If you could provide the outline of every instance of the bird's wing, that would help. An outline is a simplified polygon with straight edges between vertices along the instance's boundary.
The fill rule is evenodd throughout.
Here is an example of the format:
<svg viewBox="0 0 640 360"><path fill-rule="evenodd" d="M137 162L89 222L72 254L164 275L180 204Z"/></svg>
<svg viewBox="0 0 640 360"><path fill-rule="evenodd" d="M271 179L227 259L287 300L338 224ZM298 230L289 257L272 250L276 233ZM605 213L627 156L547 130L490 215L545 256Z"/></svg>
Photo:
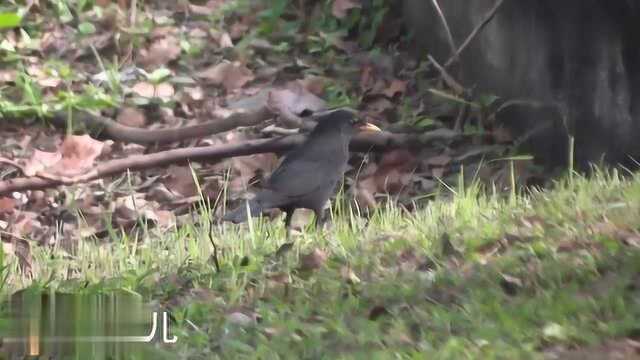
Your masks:
<svg viewBox="0 0 640 360"><path fill-rule="evenodd" d="M292 158L285 158L278 168L272 174L267 184L267 188L279 194L281 194L289 198L301 197L309 194L325 186L335 186L336 180L340 177L342 169L330 170L329 173L323 173L322 164L316 161L311 161L305 160L301 157L296 157Z"/></svg>
<svg viewBox="0 0 640 360"><path fill-rule="evenodd" d="M288 153L278 167L271 175L265 187L277 193L292 199L309 195L317 191L334 187L342 176L349 155L347 145L344 138L339 135L324 136L317 138L310 137L305 143Z"/></svg>

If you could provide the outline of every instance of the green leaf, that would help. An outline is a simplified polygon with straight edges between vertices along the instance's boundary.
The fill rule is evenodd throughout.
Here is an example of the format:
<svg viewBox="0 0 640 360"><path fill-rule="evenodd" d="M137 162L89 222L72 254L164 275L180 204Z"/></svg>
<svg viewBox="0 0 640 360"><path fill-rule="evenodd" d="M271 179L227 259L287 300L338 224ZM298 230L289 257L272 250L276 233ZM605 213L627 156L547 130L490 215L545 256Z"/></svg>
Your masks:
<svg viewBox="0 0 640 360"><path fill-rule="evenodd" d="M0 29L13 28L20 26L21 20L22 20L21 16L16 13L10 13L6 12L8 13L0 13Z"/></svg>
<svg viewBox="0 0 640 360"><path fill-rule="evenodd" d="M15 48L13 44L6 40L4 40L0 42L0 50L3 50L7 52L11 52L11 53L15 52Z"/></svg>
<svg viewBox="0 0 640 360"><path fill-rule="evenodd" d="M81 34L86 35L92 34L96 32L96 28L95 27L92 23L87 22L83 22L78 25L78 30Z"/></svg>
<svg viewBox="0 0 640 360"><path fill-rule="evenodd" d="M515 155L517 156L513 156L507 157L494 159L487 162L488 163L490 163L500 161L529 161L534 159L534 157L530 155Z"/></svg>
<svg viewBox="0 0 640 360"><path fill-rule="evenodd" d="M469 105L469 106L477 108L479 107L479 105L475 103L467 101L455 95L440 90L433 88L428 89L428 91L434 95L438 97L439 97L450 100L456 103Z"/></svg>
<svg viewBox="0 0 640 360"><path fill-rule="evenodd" d="M543 335L547 338L555 340L564 340L568 339L568 333L566 328L556 323L549 323L544 327L543 331Z"/></svg>
<svg viewBox="0 0 640 360"><path fill-rule="evenodd" d="M415 120L414 125L415 126L419 128L426 128L432 126L433 126L437 123L436 122L434 119L427 117L422 117Z"/></svg>
<svg viewBox="0 0 640 360"><path fill-rule="evenodd" d="M494 95L483 95L478 98L477 102L479 103L481 107L485 108L491 105L501 97Z"/></svg>
<svg viewBox="0 0 640 360"><path fill-rule="evenodd" d="M61 22L66 23L67 23L73 20L73 15L68 7L64 1L58 1L56 2L55 2L57 9L58 16Z"/></svg>
<svg viewBox="0 0 640 360"><path fill-rule="evenodd" d="M161 68L157 69L147 76L148 80L154 83L156 83L160 82L166 78L171 75L171 71L169 69L165 68Z"/></svg>

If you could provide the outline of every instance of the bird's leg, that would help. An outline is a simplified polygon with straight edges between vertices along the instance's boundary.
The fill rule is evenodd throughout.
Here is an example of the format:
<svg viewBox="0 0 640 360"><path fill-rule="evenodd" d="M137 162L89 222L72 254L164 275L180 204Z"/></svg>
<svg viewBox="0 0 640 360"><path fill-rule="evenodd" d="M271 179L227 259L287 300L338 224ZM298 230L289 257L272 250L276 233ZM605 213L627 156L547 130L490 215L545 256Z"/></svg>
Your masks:
<svg viewBox="0 0 640 360"><path fill-rule="evenodd" d="M324 224L326 220L326 216L325 213L324 208L319 208L321 209L315 209L313 210L315 215L315 225L316 229L322 229Z"/></svg>
<svg viewBox="0 0 640 360"><path fill-rule="evenodd" d="M287 243L290 237L291 229L291 223L294 212L294 209L283 209L286 215L285 216L284 223L286 234Z"/></svg>

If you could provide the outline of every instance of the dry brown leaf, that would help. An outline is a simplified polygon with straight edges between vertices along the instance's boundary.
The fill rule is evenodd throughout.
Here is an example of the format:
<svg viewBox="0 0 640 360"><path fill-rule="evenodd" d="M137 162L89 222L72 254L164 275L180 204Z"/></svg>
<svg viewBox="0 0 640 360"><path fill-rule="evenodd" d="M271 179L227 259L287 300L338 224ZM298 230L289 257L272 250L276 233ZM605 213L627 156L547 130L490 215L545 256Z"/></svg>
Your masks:
<svg viewBox="0 0 640 360"><path fill-rule="evenodd" d="M143 213L144 217L148 220L152 221L156 224L158 228L164 230L172 228L176 223L176 218L174 213L170 211L166 210L161 210L151 209L147 208Z"/></svg>
<svg viewBox="0 0 640 360"><path fill-rule="evenodd" d="M235 178L230 181L229 186L230 190L236 192L246 189L252 179L257 176L269 173L274 170L278 162L277 157L272 154L258 154L246 156L236 157L231 160L231 168L236 175Z"/></svg>
<svg viewBox="0 0 640 360"><path fill-rule="evenodd" d="M557 246L556 251L560 253L568 253L576 251L576 250L585 248L585 243L579 240L575 239L570 239L566 240L563 240L559 242L558 242Z"/></svg>
<svg viewBox="0 0 640 360"><path fill-rule="evenodd" d="M204 99L204 93L203 89L199 86L195 86L197 87L186 87L181 90L188 96L189 100L194 101L200 101Z"/></svg>
<svg viewBox="0 0 640 360"><path fill-rule="evenodd" d="M16 200L12 198L6 197L0 197L0 215L7 213L11 213L14 211L17 204Z"/></svg>
<svg viewBox="0 0 640 360"><path fill-rule="evenodd" d="M403 96L407 89L407 81L400 80L396 79L395 79L390 82L390 83L386 89L384 89L383 94L388 97L391 98L395 97L396 95Z"/></svg>
<svg viewBox="0 0 640 360"><path fill-rule="evenodd" d="M374 86L375 82L374 73L374 67L370 64L364 64L360 70L360 79L359 81L361 90L364 92L368 91Z"/></svg>
<svg viewBox="0 0 640 360"><path fill-rule="evenodd" d="M151 38L154 39L158 40L164 37L171 36L179 36L180 34L180 30L174 26L157 26L159 27L154 27L150 35Z"/></svg>
<svg viewBox="0 0 640 360"><path fill-rule="evenodd" d="M93 139L88 135L77 136L71 135L64 140L57 152L46 152L35 150L33 155L26 163L24 167L25 176L33 176L41 172L45 172L49 174L67 176L75 176L84 173L93 167L94 161L101 153L104 146L103 142Z"/></svg>
<svg viewBox="0 0 640 360"><path fill-rule="evenodd" d="M382 168L388 167L401 168L407 170L411 170L415 165L416 160L414 155L410 151L406 149L397 149L385 153L380 161L378 166Z"/></svg>
<svg viewBox="0 0 640 360"><path fill-rule="evenodd" d="M38 214L34 212L26 211L22 211L17 213L11 227L11 234L18 238L22 238L26 237L30 234L36 229L40 228L41 224L37 219L38 218Z"/></svg>
<svg viewBox="0 0 640 360"><path fill-rule="evenodd" d="M160 183L155 183L147 192L147 199L151 201L156 201L160 203L173 202L183 197L182 196L178 196L169 190L165 185Z"/></svg>
<svg viewBox="0 0 640 360"><path fill-rule="evenodd" d="M159 83L155 88L155 96L162 99L166 101L171 99L175 93L175 91L172 85L168 83Z"/></svg>
<svg viewBox="0 0 640 360"><path fill-rule="evenodd" d="M375 100L367 104L367 110L372 113L375 114L381 114L388 110L394 109L395 107L393 103L389 100L388 99L383 97L380 97Z"/></svg>
<svg viewBox="0 0 640 360"><path fill-rule="evenodd" d="M59 54L64 54L70 50L74 43L70 38L69 34L64 27L60 25L56 25L55 27L49 28L47 32L43 33L40 43L40 48L44 53L55 52Z"/></svg>
<svg viewBox="0 0 640 360"><path fill-rule="evenodd" d="M116 225L126 227L130 226L136 222L145 211L149 209L143 194L135 193L134 194L117 198L111 205L113 208L113 220Z"/></svg>
<svg viewBox="0 0 640 360"><path fill-rule="evenodd" d="M146 118L143 112L135 108L131 107L125 107L118 115L117 120L120 124L128 126L141 128L145 126L146 122Z"/></svg>
<svg viewBox="0 0 640 360"><path fill-rule="evenodd" d="M254 79L253 73L245 66L238 62L223 62L210 67L198 73L198 77L206 80L210 83L217 85L222 85L227 91L231 91L242 88L246 84Z"/></svg>
<svg viewBox="0 0 640 360"><path fill-rule="evenodd" d="M334 0L332 7L332 14L337 18L343 19L342 18L346 17L348 10L355 8L361 8L362 6L360 0Z"/></svg>
<svg viewBox="0 0 640 360"><path fill-rule="evenodd" d="M29 177L33 176L38 172L50 167L51 167L60 161L62 157L61 153L57 152L46 152L35 149L30 159L25 163L24 170L25 176Z"/></svg>
<svg viewBox="0 0 640 360"><path fill-rule="evenodd" d="M50 74L43 70L40 64L35 64L27 67L27 73L36 79L36 81L40 86L45 87L57 87L61 83L61 79L54 73Z"/></svg>
<svg viewBox="0 0 640 360"><path fill-rule="evenodd" d="M140 63L146 66L155 67L165 65L179 57L181 53L181 48L179 40L175 36L167 35L156 40L146 49L141 50L141 56Z"/></svg>
<svg viewBox="0 0 640 360"><path fill-rule="evenodd" d="M224 2L224 0L210 0L204 5L189 4L188 8L190 12L194 14L207 16L213 14Z"/></svg>
<svg viewBox="0 0 640 360"><path fill-rule="evenodd" d="M374 82L370 87L368 90L369 94L374 95L384 95L385 91L386 90L388 86L387 81L386 81L382 78L376 78Z"/></svg>
<svg viewBox="0 0 640 360"><path fill-rule="evenodd" d="M315 249L308 254L301 256L300 261L300 270L305 271L311 271L319 269L324 265L328 257L326 253L319 249Z"/></svg>
<svg viewBox="0 0 640 360"><path fill-rule="evenodd" d="M255 320L255 319L241 312L234 312L227 315L226 318L229 323L237 325L244 327L246 327L254 324Z"/></svg>
<svg viewBox="0 0 640 360"><path fill-rule="evenodd" d="M234 22L236 23L232 24L229 33L230 37L235 40L240 39L249 29L249 25L244 22Z"/></svg>
<svg viewBox="0 0 640 360"><path fill-rule="evenodd" d="M13 82L15 82L17 75L17 71L12 69L2 69L4 70L0 70L0 83Z"/></svg>
<svg viewBox="0 0 640 360"><path fill-rule="evenodd" d="M101 153L104 146L103 142L94 139L87 135L75 136L77 135L71 135L66 137L60 148L62 158L57 167L59 171L58 173L65 175L72 174L78 174L83 173L93 167L95 160Z"/></svg>
<svg viewBox="0 0 640 360"><path fill-rule="evenodd" d="M277 336L281 336L281 335L283 331L277 328L271 327L266 327L262 329L267 339L271 339Z"/></svg>
<svg viewBox="0 0 640 360"><path fill-rule="evenodd" d="M319 76L310 75L301 80L297 80L303 87L311 93L319 97L323 95L327 80L326 78Z"/></svg>
<svg viewBox="0 0 640 360"><path fill-rule="evenodd" d="M278 163L278 159L276 155L272 153L260 154L236 157L215 165L213 168L219 171L231 170L231 180L228 185L230 193L238 193L246 190L251 179L258 178L270 173L274 170ZM219 141L212 143L231 143L248 140L249 138L247 135L239 131L229 131L224 136L223 141Z"/></svg>
<svg viewBox="0 0 640 360"><path fill-rule="evenodd" d="M536 215L531 215L533 216L525 216L520 218L520 220L521 224L530 229L537 228L545 228L546 223L544 219Z"/></svg>
<svg viewBox="0 0 640 360"><path fill-rule="evenodd" d="M278 113L288 117L297 117L306 111L314 113L326 109L326 102L312 93L299 81L292 81L283 89L270 91L267 105L273 110Z"/></svg>
<svg viewBox="0 0 640 360"><path fill-rule="evenodd" d="M131 90L136 94L142 97L149 98L150 98L154 97L155 93L155 89L154 85L148 82L138 82L133 86Z"/></svg>
<svg viewBox="0 0 640 360"><path fill-rule="evenodd" d="M189 33L189 37L196 38L205 38L209 35L208 32L200 28L193 28Z"/></svg>
<svg viewBox="0 0 640 360"><path fill-rule="evenodd" d="M105 30L105 32L96 34L85 38L81 39L79 45L76 46L72 58L75 60L83 56L89 55L92 47L99 51L105 49L107 46L115 44L114 35L112 31Z"/></svg>
<svg viewBox="0 0 640 360"><path fill-rule="evenodd" d="M355 188L355 199L359 207L371 209L376 207L377 203L374 195L377 191L377 186L375 181L373 177L369 177L358 182Z"/></svg>
<svg viewBox="0 0 640 360"><path fill-rule="evenodd" d="M343 266L340 271L342 279L346 282L350 284L357 284L361 282L360 278L357 276L350 266Z"/></svg>
<svg viewBox="0 0 640 360"><path fill-rule="evenodd" d="M175 194L185 197L193 196L198 194L198 189L194 180L192 171L189 166L179 166L173 165L168 168L166 173L168 174L162 181L166 188Z"/></svg>
<svg viewBox="0 0 640 360"><path fill-rule="evenodd" d="M417 161L414 155L406 149L398 149L386 153L377 166L372 165L368 167L361 173L362 177L356 186L356 198L358 205L371 208L376 206L374 194L382 192L393 194L399 193L410 185L413 179L413 171L416 166Z"/></svg>
<svg viewBox="0 0 640 360"><path fill-rule="evenodd" d="M397 168L391 168L389 169L382 170L375 174L374 177L378 191L382 191L389 194L397 194L410 185L412 178L411 173L401 171Z"/></svg>
<svg viewBox="0 0 640 360"><path fill-rule="evenodd" d="M175 91L172 85L168 83L162 83L155 85L151 83L147 82L138 82L132 87L131 91L139 96L147 98L159 98L165 100L165 101L171 99L175 93Z"/></svg>
<svg viewBox="0 0 640 360"><path fill-rule="evenodd" d="M223 32L220 36L218 40L218 41L220 48L233 48L234 46L233 42L228 32Z"/></svg>

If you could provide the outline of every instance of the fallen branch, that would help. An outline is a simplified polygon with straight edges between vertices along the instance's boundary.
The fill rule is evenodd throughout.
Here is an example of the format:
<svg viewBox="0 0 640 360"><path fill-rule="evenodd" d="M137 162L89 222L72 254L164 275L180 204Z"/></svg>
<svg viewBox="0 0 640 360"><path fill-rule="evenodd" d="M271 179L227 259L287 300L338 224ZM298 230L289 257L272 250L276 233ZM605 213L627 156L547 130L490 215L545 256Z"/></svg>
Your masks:
<svg viewBox="0 0 640 360"><path fill-rule="evenodd" d="M232 130L238 127L245 127L258 125L274 117L274 113L265 106L254 112L237 111L225 118L213 120L202 124L177 128L161 129L150 130L127 126L121 124L109 118L84 112L76 112L73 116L74 122L79 122L92 137L104 137L118 141L140 144L156 144L176 142L210 135ZM61 112L56 114L51 118L51 122L58 127L65 127L67 123L67 112Z"/></svg>
<svg viewBox="0 0 640 360"><path fill-rule="evenodd" d="M83 175L70 178L52 178L30 177L16 178L0 182L0 196L16 191L35 190L50 188L62 185L69 185L83 183L129 171L135 171L193 161L212 162L227 158L241 156L271 152L283 152L291 149L301 144L305 140L305 135L291 135L272 139L251 140L232 144L174 149L151 154L139 155L113 160L99 164L91 171ZM390 148L413 147L423 146L438 140L446 141L454 139L460 135L448 129L441 129L421 134L395 134L387 132L371 133L364 133L356 135L349 146L352 151L364 152L385 150Z"/></svg>

